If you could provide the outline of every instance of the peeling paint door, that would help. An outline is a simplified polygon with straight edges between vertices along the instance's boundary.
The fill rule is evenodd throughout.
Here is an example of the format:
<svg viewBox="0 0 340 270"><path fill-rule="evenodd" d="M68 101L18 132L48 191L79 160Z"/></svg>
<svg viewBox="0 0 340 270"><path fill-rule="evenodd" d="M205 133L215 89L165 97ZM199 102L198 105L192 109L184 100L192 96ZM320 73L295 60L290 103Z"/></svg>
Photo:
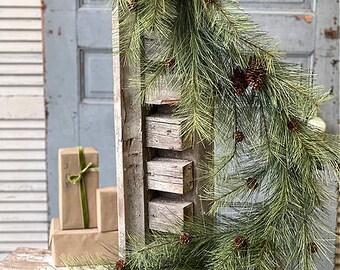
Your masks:
<svg viewBox="0 0 340 270"><path fill-rule="evenodd" d="M45 29L46 93L48 120L48 138L47 142L48 156L48 173L50 217L58 216L57 182L57 157L58 149L62 147L70 147L79 145L95 147L99 151L100 161L100 186L112 186L116 184L115 175L115 156L113 112L113 84L111 43L111 1L107 0L45 0Z"/></svg>

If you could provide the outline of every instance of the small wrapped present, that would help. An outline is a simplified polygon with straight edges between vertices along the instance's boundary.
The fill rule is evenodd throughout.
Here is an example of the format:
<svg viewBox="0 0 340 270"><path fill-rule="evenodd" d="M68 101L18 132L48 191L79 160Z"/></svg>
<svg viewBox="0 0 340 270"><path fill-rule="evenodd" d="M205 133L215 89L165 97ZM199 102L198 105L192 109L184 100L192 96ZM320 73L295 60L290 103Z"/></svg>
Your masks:
<svg viewBox="0 0 340 270"><path fill-rule="evenodd" d="M99 186L98 159L98 152L92 148L76 147L78 148L69 148L59 149L59 208L60 226L62 230L72 229L93 228L97 227L96 200L96 190Z"/></svg>
<svg viewBox="0 0 340 270"><path fill-rule="evenodd" d="M118 231L118 220L117 197L117 189L114 187L105 188L97 189L97 197L96 195L97 203L97 218L98 230L101 232L114 231Z"/></svg>
<svg viewBox="0 0 340 270"><path fill-rule="evenodd" d="M56 267L60 267L65 265L65 263L69 265L75 265L79 266L88 264L89 260L93 261L108 260L116 261L118 252L118 232L116 231L101 233L96 229L62 230L60 228L60 223L59 219L52 219L50 231L49 243L51 247L52 256L53 262Z"/></svg>

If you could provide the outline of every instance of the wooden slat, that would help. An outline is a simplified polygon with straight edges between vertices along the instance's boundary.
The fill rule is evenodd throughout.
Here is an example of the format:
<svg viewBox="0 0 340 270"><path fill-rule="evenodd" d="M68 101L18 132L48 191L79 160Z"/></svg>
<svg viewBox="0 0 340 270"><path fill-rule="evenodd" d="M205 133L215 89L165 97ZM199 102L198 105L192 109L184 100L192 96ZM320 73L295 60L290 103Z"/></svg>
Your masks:
<svg viewBox="0 0 340 270"><path fill-rule="evenodd" d="M0 223L0 232L6 233L7 232L41 232L48 232L48 224L47 222L41 223L36 222L32 223L28 222L22 223L14 222L10 222L12 223Z"/></svg>
<svg viewBox="0 0 340 270"><path fill-rule="evenodd" d="M0 182L3 181L29 181L27 182L36 181L46 181L46 172L38 171L26 171L28 172L20 171L16 171L10 172L4 171L0 171Z"/></svg>
<svg viewBox="0 0 340 270"><path fill-rule="evenodd" d="M41 11L41 9L37 7L27 7L23 8L19 7L11 8L13 7L7 7L3 8L0 8L0 19L8 19L6 18L18 19L22 18L29 19L40 19L42 14Z"/></svg>
<svg viewBox="0 0 340 270"><path fill-rule="evenodd" d="M9 42L0 41L0 52L12 52L16 53L19 52L28 53L26 52L33 53L41 53L43 49L42 44L41 42L19 42L7 41Z"/></svg>
<svg viewBox="0 0 340 270"><path fill-rule="evenodd" d="M32 86L34 87L28 86L4 86L0 86L0 96L43 96L44 94L44 90L43 86Z"/></svg>
<svg viewBox="0 0 340 270"><path fill-rule="evenodd" d="M40 150L44 150L46 145L46 144L44 140L0 140L0 150L4 149L5 150L18 150L27 149Z"/></svg>
<svg viewBox="0 0 340 270"><path fill-rule="evenodd" d="M191 202L187 202L171 201L163 199L155 199L149 202L149 229L154 230L165 232L177 232L182 228L184 220L192 219L193 213L193 205Z"/></svg>
<svg viewBox="0 0 340 270"><path fill-rule="evenodd" d="M46 137L46 133L45 130L17 130L11 129L13 130L4 130L0 131L0 139L43 139Z"/></svg>
<svg viewBox="0 0 340 270"><path fill-rule="evenodd" d="M47 200L47 196L46 192L1 192L0 195L0 202L46 202ZM39 221L37 220L31 220L34 221ZM1 218L1 214L0 216Z"/></svg>
<svg viewBox="0 0 340 270"><path fill-rule="evenodd" d="M13 202L15 203L0 203L0 213L3 212L18 212L18 209L25 209L25 212L47 212L48 210L48 206L47 202L33 203L28 202L22 203L17 203Z"/></svg>
<svg viewBox="0 0 340 270"><path fill-rule="evenodd" d="M27 182L29 181L23 182L4 182L0 181L0 192L4 191L9 192L14 192L18 191L23 192L23 191L27 192L29 191L38 192L36 191L42 192L46 191L47 187L47 183L45 182ZM0 206L0 211L4 210L1 205ZM25 208L16 208L19 209L24 209L29 210L24 207Z"/></svg>
<svg viewBox="0 0 340 270"><path fill-rule="evenodd" d="M23 74L36 75L36 74L41 75L43 74L43 66L40 64L0 64L0 74L5 75Z"/></svg>
<svg viewBox="0 0 340 270"><path fill-rule="evenodd" d="M0 161L3 160L8 160L6 161L15 160L42 160L40 161L46 160L46 151L43 150L39 151L28 150L28 151L17 150L15 151L0 151ZM1 130L0 133L1 135Z"/></svg>
<svg viewBox="0 0 340 270"><path fill-rule="evenodd" d="M15 31L5 30L1 30L0 33L0 41L42 41L42 32L40 31L21 31L19 30Z"/></svg>
<svg viewBox="0 0 340 270"><path fill-rule="evenodd" d="M22 120L18 119L14 120L7 120L1 119L0 122L0 129L45 129L46 125L46 124L45 120Z"/></svg>
<svg viewBox="0 0 340 270"><path fill-rule="evenodd" d="M46 170L46 162L44 161L0 161L0 171L14 171L12 170L19 171L33 171L42 170L40 171Z"/></svg>
<svg viewBox="0 0 340 270"><path fill-rule="evenodd" d="M182 194L187 192L192 189L193 185L193 162L191 161L176 159L160 158L156 158L152 160L147 162L147 171L148 189L155 190L173 193Z"/></svg>
<svg viewBox="0 0 340 270"><path fill-rule="evenodd" d="M35 85L42 86L44 82L43 80L43 76L26 76L22 75L14 76L4 75L6 76L0 76L0 85L9 86L13 85L14 86L23 86L28 85L26 86L31 86Z"/></svg>
<svg viewBox="0 0 340 270"><path fill-rule="evenodd" d="M41 0L0 0L0 7L41 7Z"/></svg>
<svg viewBox="0 0 340 270"><path fill-rule="evenodd" d="M0 29L11 30L41 30L41 20L31 19L21 19L15 20L15 22L14 24L12 19L1 19L0 22Z"/></svg>
<svg viewBox="0 0 340 270"><path fill-rule="evenodd" d="M42 53L1 53L0 51L0 63L38 63L42 64L43 62L43 58Z"/></svg>
<svg viewBox="0 0 340 270"><path fill-rule="evenodd" d="M1 212L0 215L0 222L42 222L47 221L48 217L47 213L41 212L23 212L19 213L13 212L6 213L8 212Z"/></svg>
<svg viewBox="0 0 340 270"><path fill-rule="evenodd" d="M183 119L176 118L166 114L162 115L158 114L156 115L147 116L146 119L147 147L180 151L182 151L190 147L191 143L183 140L181 133L181 124L183 121Z"/></svg>
<svg viewBox="0 0 340 270"><path fill-rule="evenodd" d="M27 233L23 232L9 233L1 233L0 231L0 236L1 242L18 242L22 243L39 242L48 241L48 238L47 233L42 232L35 232Z"/></svg>
<svg viewBox="0 0 340 270"><path fill-rule="evenodd" d="M0 110L0 114L3 120L4 119L45 119L45 101L43 97L0 97L0 103L1 105Z"/></svg>

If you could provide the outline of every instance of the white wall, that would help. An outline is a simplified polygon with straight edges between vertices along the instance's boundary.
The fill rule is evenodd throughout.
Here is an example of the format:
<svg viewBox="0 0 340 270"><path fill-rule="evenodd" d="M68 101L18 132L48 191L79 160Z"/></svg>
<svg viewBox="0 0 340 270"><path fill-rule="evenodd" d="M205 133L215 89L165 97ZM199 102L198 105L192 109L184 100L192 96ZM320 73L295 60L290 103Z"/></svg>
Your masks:
<svg viewBox="0 0 340 270"><path fill-rule="evenodd" d="M46 165L46 135L43 68L42 13L41 0L0 0L0 259L17 247L47 247L48 229Z"/></svg>

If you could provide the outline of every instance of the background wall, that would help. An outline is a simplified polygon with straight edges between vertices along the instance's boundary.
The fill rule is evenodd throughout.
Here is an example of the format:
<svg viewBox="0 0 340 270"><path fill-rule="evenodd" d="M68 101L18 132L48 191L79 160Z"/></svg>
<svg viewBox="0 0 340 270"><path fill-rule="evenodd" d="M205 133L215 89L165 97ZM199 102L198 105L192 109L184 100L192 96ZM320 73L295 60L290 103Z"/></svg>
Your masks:
<svg viewBox="0 0 340 270"><path fill-rule="evenodd" d="M48 217L46 167L45 103L44 98L42 22L42 12L40 0L0 0L0 260L9 252L19 246L40 247L47 248L48 225L47 221Z"/></svg>

